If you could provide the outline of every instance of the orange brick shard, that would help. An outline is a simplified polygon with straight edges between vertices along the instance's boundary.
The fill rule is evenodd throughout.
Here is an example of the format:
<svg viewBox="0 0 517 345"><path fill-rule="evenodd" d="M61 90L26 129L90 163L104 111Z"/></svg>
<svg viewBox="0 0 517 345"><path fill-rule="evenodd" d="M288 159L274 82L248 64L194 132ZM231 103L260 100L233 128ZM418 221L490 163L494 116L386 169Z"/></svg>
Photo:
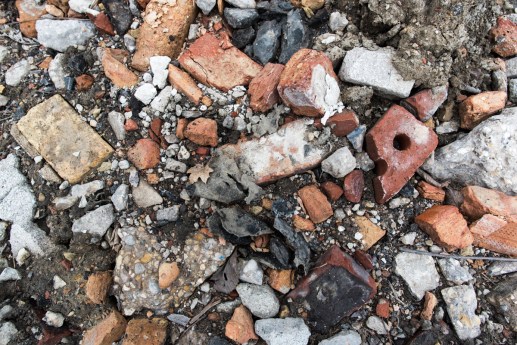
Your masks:
<svg viewBox="0 0 517 345"><path fill-rule="evenodd" d="M191 101L196 105L198 105L203 97L203 93L194 80L188 74L177 67L171 64L168 68L168 80L171 85L186 96Z"/></svg>
<svg viewBox="0 0 517 345"><path fill-rule="evenodd" d="M462 213L472 220L478 219L487 214L503 217L509 221L517 223L517 196L509 196L501 192L477 186L468 186L462 189L462 193L464 198L461 208Z"/></svg>
<svg viewBox="0 0 517 345"><path fill-rule="evenodd" d="M304 187L297 192L302 201L307 213L312 221L315 223L320 223L331 217L333 215L333 211L331 205L328 201L325 195L319 190L317 186L313 185L309 185Z"/></svg>

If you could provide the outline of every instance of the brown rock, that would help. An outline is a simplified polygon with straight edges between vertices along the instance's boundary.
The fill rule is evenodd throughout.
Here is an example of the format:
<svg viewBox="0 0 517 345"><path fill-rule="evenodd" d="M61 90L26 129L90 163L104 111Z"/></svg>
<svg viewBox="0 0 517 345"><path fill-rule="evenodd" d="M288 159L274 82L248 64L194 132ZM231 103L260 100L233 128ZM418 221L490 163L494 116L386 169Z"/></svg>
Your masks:
<svg viewBox="0 0 517 345"><path fill-rule="evenodd" d="M194 80L186 73L174 65L170 64L168 71L169 71L168 76L169 83L175 88L185 95L191 101L195 104L198 105L201 100L203 96L203 93Z"/></svg>
<svg viewBox="0 0 517 345"><path fill-rule="evenodd" d="M39 5L33 0L16 0L15 4L18 11L19 20L20 24L19 28L23 35L28 37L35 38L37 37L37 33L35 25L37 20L46 13L45 5Z"/></svg>
<svg viewBox="0 0 517 345"><path fill-rule="evenodd" d="M202 146L207 146L216 147L218 143L217 124L215 120L203 118L198 118L188 124L184 132L185 137L195 143Z"/></svg>
<svg viewBox="0 0 517 345"><path fill-rule="evenodd" d="M179 275L180 271L177 263L175 262L171 262L173 263L162 263L159 267L159 288L164 289L168 287L176 280Z"/></svg>
<svg viewBox="0 0 517 345"><path fill-rule="evenodd" d="M493 28L489 32L491 38L494 42L494 47L493 45L492 51L502 57L510 57L517 54L517 25L513 21L508 18L502 16L497 19L497 25Z"/></svg>
<svg viewBox="0 0 517 345"><path fill-rule="evenodd" d="M248 85L253 78L261 71L262 67L251 59L237 48L232 45L227 39L219 38L214 33L207 33L195 41L178 59L182 67L201 83L212 86L225 92L239 85Z"/></svg>
<svg viewBox="0 0 517 345"><path fill-rule="evenodd" d="M51 62L52 62L53 58L49 56L48 56L37 66L41 69L48 69Z"/></svg>
<svg viewBox="0 0 517 345"><path fill-rule="evenodd" d="M145 8L144 21L139 31L136 46L136 51L132 61L132 67L140 71L146 71L149 66L149 59L153 56L167 56L173 59L177 58L181 50L189 29L195 18L197 10L195 1L185 0L169 1L155 0L151 0Z"/></svg>
<svg viewBox="0 0 517 345"><path fill-rule="evenodd" d="M296 7L301 8L303 8L306 12L309 8L312 12L321 8L325 5L325 0L291 0L291 4Z"/></svg>
<svg viewBox="0 0 517 345"><path fill-rule="evenodd" d="M118 341L124 334L127 324L125 319L117 310L113 310L108 316L96 325L88 330L84 333L82 341L82 345L110 345L114 342Z"/></svg>
<svg viewBox="0 0 517 345"><path fill-rule="evenodd" d="M97 29L103 33L113 36L116 34L113 26L109 18L104 12L100 12L99 14L95 16L90 14L88 14L89 19L90 19Z"/></svg>
<svg viewBox="0 0 517 345"><path fill-rule="evenodd" d="M382 229L367 218L362 216L357 216L353 219L359 228L359 232L362 236L361 241L362 245L361 249L365 251L369 249L379 241L386 233L386 231Z"/></svg>
<svg viewBox="0 0 517 345"><path fill-rule="evenodd" d="M271 109L279 100L279 95L277 89L281 74L284 69L284 65L280 64L267 63L264 67L251 82L248 89L248 93L250 96L250 106L254 111L265 112Z"/></svg>
<svg viewBox="0 0 517 345"><path fill-rule="evenodd" d="M254 340L258 339L258 338L254 331L254 325L251 313L245 306L241 305L235 309L231 319L227 322L225 329L225 336L230 339L240 344L245 344L250 340Z"/></svg>
<svg viewBox="0 0 517 345"><path fill-rule="evenodd" d="M507 100L507 93L503 91L488 91L469 97L461 103L459 107L460 123L460 127L466 129L472 129L481 122L504 108Z"/></svg>
<svg viewBox="0 0 517 345"><path fill-rule="evenodd" d="M131 319L127 325L126 332L122 345L162 345L165 343L167 334L167 328L168 322L163 319L155 318L151 320L142 318L138 319Z"/></svg>
<svg viewBox="0 0 517 345"><path fill-rule="evenodd" d="M60 9L63 13L68 13L69 8L68 4L69 0L46 0L47 4L55 6Z"/></svg>
<svg viewBox="0 0 517 345"><path fill-rule="evenodd" d="M478 219L486 214L490 214L501 217L511 222L517 222L517 196L510 196L498 191L476 186L470 186L463 188L462 192L464 199L461 207L461 211L464 215L473 220Z"/></svg>
<svg viewBox="0 0 517 345"><path fill-rule="evenodd" d="M308 185L299 190L298 193L299 196L302 201L306 211L310 218L314 223L320 223L331 217L333 215L333 211L331 206L324 194L320 191L316 185Z"/></svg>
<svg viewBox="0 0 517 345"><path fill-rule="evenodd" d="M107 271L102 272L98 272L91 274L88 278L85 289L86 295L94 304L103 304L107 297L112 281L112 273Z"/></svg>
<svg viewBox="0 0 517 345"><path fill-rule="evenodd" d="M420 181L417 186L417 189L420 194L423 198L440 202L443 202L445 199L445 192L442 188L436 187L424 181Z"/></svg>
<svg viewBox="0 0 517 345"><path fill-rule="evenodd" d="M402 101L401 104L403 106L420 120L423 122L429 121L432 117L447 98L448 94L448 86L440 86L431 89L427 89L419 92L412 96Z"/></svg>
<svg viewBox="0 0 517 345"><path fill-rule="evenodd" d="M422 319L427 320L431 320L432 318L434 309L438 303L436 296L432 293L428 291L426 292L425 293L424 306L422 311L421 314Z"/></svg>
<svg viewBox="0 0 517 345"><path fill-rule="evenodd" d="M138 169L142 170L154 168L160 161L160 148L156 142L150 139L145 138L143 139L139 139L135 145L128 151L128 158Z"/></svg>
<svg viewBox="0 0 517 345"><path fill-rule="evenodd" d="M326 125L330 127L333 134L339 137L343 137L349 134L359 126L359 120L356 114L353 110L345 110L341 112L334 115L327 121Z"/></svg>
<svg viewBox="0 0 517 345"><path fill-rule="evenodd" d="M281 75L279 83L277 88L280 96L285 104L291 108L295 114L316 117L321 117L325 112L326 108L335 105L339 100L340 93L336 75L331 61L324 53L309 49L301 49L292 56L286 65Z"/></svg>
<svg viewBox="0 0 517 345"><path fill-rule="evenodd" d="M294 283L294 270L281 270L269 269L268 272L269 281L269 285L275 290L283 294L288 293L291 289Z"/></svg>
<svg viewBox="0 0 517 345"><path fill-rule="evenodd" d="M129 132L138 130L138 124L135 120L131 119L127 119L125 122L124 126L125 130Z"/></svg>
<svg viewBox="0 0 517 345"><path fill-rule="evenodd" d="M54 5L48 4L46 4L45 7L45 11L49 14L55 17L60 17L58 18L64 17L64 12L58 7Z"/></svg>
<svg viewBox="0 0 517 345"><path fill-rule="evenodd" d="M161 118L154 118L151 122L149 128L149 137L159 145L162 149L167 149L168 145L164 137L161 132L163 121Z"/></svg>
<svg viewBox="0 0 517 345"><path fill-rule="evenodd" d="M376 315L382 318L388 318L390 315L390 305L389 301L386 300L381 298L376 306Z"/></svg>
<svg viewBox="0 0 517 345"><path fill-rule="evenodd" d="M327 182L322 183L320 187L327 196L331 201L337 201L343 194L343 189L333 182L329 181L325 181Z"/></svg>
<svg viewBox="0 0 517 345"><path fill-rule="evenodd" d="M126 67L124 63L130 53L120 49L108 49L110 48L104 50L101 59L105 74L117 87L123 88L127 88L135 85L138 81L138 76L132 72Z"/></svg>
<svg viewBox="0 0 517 345"><path fill-rule="evenodd" d="M91 76L87 74L83 74L75 78L76 86L77 91L86 91L90 89L93 84L94 80L95 79Z"/></svg>
<svg viewBox="0 0 517 345"><path fill-rule="evenodd" d="M188 120L184 118L180 118L177 122L176 133L176 137L181 140L183 140L185 137L185 130L188 124Z"/></svg>
<svg viewBox="0 0 517 345"><path fill-rule="evenodd" d="M150 1L151 0L136 0L139 6L144 10L145 10L147 5Z"/></svg>
<svg viewBox="0 0 517 345"><path fill-rule="evenodd" d="M315 230L315 226L313 222L309 219L307 219L299 215L293 215L292 220L293 220L293 224L296 229L303 231L313 231Z"/></svg>
<svg viewBox="0 0 517 345"><path fill-rule="evenodd" d="M465 248L473 243L473 237L468 228L467 223L459 211L457 207L449 205L435 205L416 217L415 220L416 224L432 238L437 243L448 251Z"/></svg>
<svg viewBox="0 0 517 345"><path fill-rule="evenodd" d="M404 186L437 146L439 140L433 130L428 128L424 125L405 109L397 105L393 105L366 135L366 141L367 151L370 157L376 164L378 176L374 178L373 182L375 194L375 198L378 203L383 204L395 195Z"/></svg>
<svg viewBox="0 0 517 345"><path fill-rule="evenodd" d="M353 255L353 258L364 268L369 271L370 271L374 269L374 265L372 257L366 252L360 249L356 249Z"/></svg>
<svg viewBox="0 0 517 345"><path fill-rule="evenodd" d="M355 203L359 203L362 197L364 186L364 175L362 170L354 170L347 175L344 179L344 188L343 186L345 198L349 201Z"/></svg>

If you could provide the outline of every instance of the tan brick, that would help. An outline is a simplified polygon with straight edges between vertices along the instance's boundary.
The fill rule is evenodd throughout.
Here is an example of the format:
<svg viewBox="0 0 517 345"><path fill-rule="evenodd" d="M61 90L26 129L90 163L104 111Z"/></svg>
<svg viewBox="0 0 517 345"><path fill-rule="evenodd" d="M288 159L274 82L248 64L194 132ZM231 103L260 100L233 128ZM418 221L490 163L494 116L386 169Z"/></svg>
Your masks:
<svg viewBox="0 0 517 345"><path fill-rule="evenodd" d="M385 236L386 231L382 229L367 218L362 216L357 216L353 219L359 228L359 232L362 236L361 242L362 244L361 249L365 251L369 249L378 242L381 238Z"/></svg>
<svg viewBox="0 0 517 345"><path fill-rule="evenodd" d="M108 316L96 325L88 330L84 333L82 341L82 345L111 345L112 343L117 341L123 336L126 329L127 323L124 317L117 311L113 310Z"/></svg>
<svg viewBox="0 0 517 345"><path fill-rule="evenodd" d="M217 123L215 120L204 118L198 118L188 124L184 132L185 137L197 144L203 146L207 146L216 147L218 143Z"/></svg>
<svg viewBox="0 0 517 345"><path fill-rule="evenodd" d="M445 199L445 192L442 188L436 187L424 181L420 181L417 186L417 189L420 194L423 198L440 202L443 202Z"/></svg>
<svg viewBox="0 0 517 345"><path fill-rule="evenodd" d="M90 275L88 278L85 289L86 295L94 304L101 304L105 302L107 298L109 290L111 286L113 278L112 277L112 273L108 271L102 272L96 272Z"/></svg>
<svg viewBox="0 0 517 345"><path fill-rule="evenodd" d="M115 86L122 88L128 88L137 84L138 80L138 76L132 72L126 67L125 62L129 56L129 52L119 49L104 49L101 60L105 75L112 81Z"/></svg>
<svg viewBox="0 0 517 345"><path fill-rule="evenodd" d="M244 344L251 340L255 340L259 338L255 333L254 329L254 325L252 316L250 312L245 306L241 305L235 309L231 319L227 322L225 329L225 336L230 339L240 344Z"/></svg>
<svg viewBox="0 0 517 345"><path fill-rule="evenodd" d="M131 319L127 325L126 332L122 345L139 345L143 344L148 345L162 345L166 342L168 320L158 318L150 319L139 318L139 319Z"/></svg>
<svg viewBox="0 0 517 345"><path fill-rule="evenodd" d="M503 91L488 91L469 97L461 103L459 107L460 123L460 127L466 129L472 129L480 123L504 108L507 100L507 93Z"/></svg>
<svg viewBox="0 0 517 345"><path fill-rule="evenodd" d="M171 64L170 63L168 70L168 79L170 84L175 88L186 96L191 101L195 104L198 105L203 97L203 93L194 80L188 74L177 67Z"/></svg>
<svg viewBox="0 0 517 345"><path fill-rule="evenodd" d="M317 186L313 185L309 185L304 187L297 192L302 201L306 211L310 218L314 223L320 223L331 217L333 214L332 208L325 195L319 190Z"/></svg>

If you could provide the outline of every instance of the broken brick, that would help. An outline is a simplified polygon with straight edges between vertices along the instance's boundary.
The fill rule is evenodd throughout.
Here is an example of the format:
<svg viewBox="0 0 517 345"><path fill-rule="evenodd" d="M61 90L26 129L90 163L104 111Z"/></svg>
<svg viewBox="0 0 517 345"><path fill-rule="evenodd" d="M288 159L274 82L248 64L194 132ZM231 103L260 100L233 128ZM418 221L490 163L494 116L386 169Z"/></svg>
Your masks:
<svg viewBox="0 0 517 345"><path fill-rule="evenodd" d="M241 305L235 309L231 319L227 323L225 329L225 336L230 339L240 344L244 344L251 340L255 340L259 339L254 330L254 325L252 316L250 312L245 306Z"/></svg>
<svg viewBox="0 0 517 345"><path fill-rule="evenodd" d="M379 241L386 233L386 231L382 229L367 218L362 216L357 216L353 219L359 228L359 232L362 236L361 241L362 244L361 249L365 251L369 249Z"/></svg>
<svg viewBox="0 0 517 345"><path fill-rule="evenodd" d="M237 48L232 45L226 38L218 38L214 33L207 33L195 41L178 59L182 67L201 83L209 85L226 92L235 87L240 85L247 86L254 77L256 77L262 68L259 64L255 62Z"/></svg>
<svg viewBox="0 0 517 345"><path fill-rule="evenodd" d="M112 273L107 271L102 272L96 272L90 275L88 278L85 289L85 293L89 300L95 304L102 304L107 298L110 287L113 279L112 277Z"/></svg>
<svg viewBox="0 0 517 345"><path fill-rule="evenodd" d="M517 223L517 196L509 196L501 192L477 186L468 186L462 189L462 192L464 200L461 206L461 211L464 215L473 220L479 219L486 214L490 214L501 217L509 221Z"/></svg>
<svg viewBox="0 0 517 345"><path fill-rule="evenodd" d="M505 106L507 98L507 93L504 91L487 91L469 97L461 103L459 107L460 123L460 127L466 129L472 129L484 120L503 109Z"/></svg>
<svg viewBox="0 0 517 345"><path fill-rule="evenodd" d="M304 187L298 191L298 194L303 203L305 209L311 220L315 223L320 223L331 217L333 215L333 211L331 205L328 201L325 195L320 191L316 185L310 185Z"/></svg>
<svg viewBox="0 0 517 345"><path fill-rule="evenodd" d="M122 345L138 345L142 344L151 345L163 345L166 341L168 321L158 318L150 319L139 318L130 320L127 325L126 332Z"/></svg>
<svg viewBox="0 0 517 345"><path fill-rule="evenodd" d="M180 118L177 122L176 133L176 137L181 140L183 140L185 137L185 130L188 124L188 120L184 118Z"/></svg>
<svg viewBox="0 0 517 345"><path fill-rule="evenodd" d="M271 109L279 100L279 95L277 89L281 74L284 69L284 65L280 64L267 63L264 67L251 82L248 89L248 92L250 96L250 106L254 111L265 112Z"/></svg>
<svg viewBox="0 0 517 345"><path fill-rule="evenodd" d="M171 64L170 64L168 68L168 80L171 85L186 96L186 97L196 105L198 105L203 97L203 93L194 80L187 73L183 71L179 68Z"/></svg>
<svg viewBox="0 0 517 345"><path fill-rule="evenodd" d="M424 306L422 311L421 314L422 319L431 321L430 320L432 319L434 309L438 303L436 296L432 293L426 290L425 295Z"/></svg>
<svg viewBox="0 0 517 345"><path fill-rule="evenodd" d="M340 96L340 92L336 74L335 74L331 60L323 53L315 50L307 49L301 49L293 55L287 63L280 77L280 80L277 88L280 96L285 104L291 108L295 114L307 116L320 117L331 107L338 103Z"/></svg>
<svg viewBox="0 0 517 345"><path fill-rule="evenodd" d="M138 169L142 170L149 169L153 168L159 164L160 160L160 148L156 142L151 139L144 138L137 141L137 142L133 147L129 149L128 154L128 158Z"/></svg>
<svg viewBox="0 0 517 345"><path fill-rule="evenodd" d="M193 22L196 16L197 8L195 1L172 1L152 0L145 7L144 21L140 28L136 44L136 51L132 61L132 67L140 71L146 71L150 63L150 57L157 56L167 56L172 59L177 58L180 53L189 30L190 26Z"/></svg>
<svg viewBox="0 0 517 345"><path fill-rule="evenodd" d="M345 137L358 127L359 123L359 120L356 114L353 110L344 110L343 112L337 113L331 117L327 120L326 125L330 127L333 134L338 137Z"/></svg>
<svg viewBox="0 0 517 345"><path fill-rule="evenodd" d="M159 145L162 149L166 149L168 145L166 141L161 132L163 121L161 118L155 118L151 121L150 126L149 137Z"/></svg>
<svg viewBox="0 0 517 345"><path fill-rule="evenodd" d="M87 74L83 74L75 78L76 87L77 91L86 91L90 89L93 84L94 80L95 79L91 76Z"/></svg>
<svg viewBox="0 0 517 345"><path fill-rule="evenodd" d="M502 16L497 19L497 23L495 27L490 30L489 34L494 43L492 51L502 57L510 57L517 54L517 25L509 18Z"/></svg>
<svg viewBox="0 0 517 345"><path fill-rule="evenodd" d="M383 204L394 196L408 181L434 150L438 143L437 135L406 110L398 105L393 105L366 135L367 151L370 157L376 164L378 176L373 179L375 198L378 203Z"/></svg>
<svg viewBox="0 0 517 345"><path fill-rule="evenodd" d="M115 30L109 18L104 12L100 12L100 13L96 15L88 14L89 19L90 19L97 29L103 33L113 36L115 35Z"/></svg>
<svg viewBox="0 0 517 345"><path fill-rule="evenodd" d="M322 183L320 187L327 196L331 201L337 201L343 194L343 189L340 187L335 183L330 181L325 181L327 182Z"/></svg>
<svg viewBox="0 0 517 345"><path fill-rule="evenodd" d="M218 143L217 124L215 120L203 118L198 118L193 121L189 123L184 131L184 136L191 141L199 145L203 146L207 146L216 147Z"/></svg>
<svg viewBox="0 0 517 345"><path fill-rule="evenodd" d="M415 218L416 224L432 238L437 243L448 251L465 248L473 243L473 236L469 230L467 223L459 211L457 207L449 205L435 205L422 213Z"/></svg>
<svg viewBox="0 0 517 345"><path fill-rule="evenodd" d="M417 190L422 197L426 199L442 202L445 200L445 191L441 188L432 185L424 181L420 181L417 186Z"/></svg>
<svg viewBox="0 0 517 345"><path fill-rule="evenodd" d="M268 275L269 279L268 284L275 290L283 294L287 293L291 290L294 280L294 270L282 270L268 269Z"/></svg>
<svg viewBox="0 0 517 345"><path fill-rule="evenodd" d="M414 95L409 97L401 102L403 106L420 120L424 122L428 121L432 117L447 98L448 94L448 86L439 86L431 89L427 89L419 92Z"/></svg>
<svg viewBox="0 0 517 345"><path fill-rule="evenodd" d="M374 265L372 257L366 252L360 249L356 249L354 253L353 254L353 258L365 269L370 271L374 269Z"/></svg>
<svg viewBox="0 0 517 345"><path fill-rule="evenodd" d="M354 203L359 203L362 197L364 186L364 175L362 170L354 170L344 177L344 182L343 187L344 191L344 195L347 200Z"/></svg>
<svg viewBox="0 0 517 345"><path fill-rule="evenodd" d="M375 311L377 316L381 317L382 318L388 318L390 314L390 303L385 299L380 299L377 305L376 304L376 309Z"/></svg>
<svg viewBox="0 0 517 345"><path fill-rule="evenodd" d="M496 226L489 227L485 226L483 234L478 234L478 227L471 227L474 235L474 245L499 253L513 256L517 256L517 223L508 223L500 228Z"/></svg>
<svg viewBox="0 0 517 345"><path fill-rule="evenodd" d="M105 49L102 55L101 60L105 75L112 81L115 86L122 88L127 88L136 85L138 81L138 76L132 72L126 67L124 63L125 59L129 56L128 52L120 49Z"/></svg>
<svg viewBox="0 0 517 345"><path fill-rule="evenodd" d="M84 345L109 345L119 340L123 336L126 329L127 323L124 317L117 311L113 310L108 316L96 325L85 332L83 336L82 343Z"/></svg>
<svg viewBox="0 0 517 345"><path fill-rule="evenodd" d="M36 21L42 16L46 13L45 5L38 5L37 1L31 0L16 0L15 4L18 11L20 24L19 27L21 33L27 37L36 38L37 36L36 25Z"/></svg>
<svg viewBox="0 0 517 345"><path fill-rule="evenodd" d="M135 120L131 119L127 119L125 122L124 127L125 130L129 132L138 130L138 124Z"/></svg>
<svg viewBox="0 0 517 345"><path fill-rule="evenodd" d="M313 222L309 219L307 219L299 215L293 215L292 220L293 220L293 224L296 229L303 231L313 231L315 230L315 226Z"/></svg>
<svg viewBox="0 0 517 345"><path fill-rule="evenodd" d="M320 257L309 274L300 280L294 290L286 296L292 299L295 304L299 306L303 313L307 313L307 321L318 333L323 333L336 324L343 318L359 308L373 297L376 292L376 283L364 268L357 263L347 254L341 250L339 246L334 245Z"/></svg>
<svg viewBox="0 0 517 345"><path fill-rule="evenodd" d="M480 238L486 237L502 228L508 224L508 222L501 218L490 214L485 214L479 219L472 223L469 228L474 237L474 241Z"/></svg>

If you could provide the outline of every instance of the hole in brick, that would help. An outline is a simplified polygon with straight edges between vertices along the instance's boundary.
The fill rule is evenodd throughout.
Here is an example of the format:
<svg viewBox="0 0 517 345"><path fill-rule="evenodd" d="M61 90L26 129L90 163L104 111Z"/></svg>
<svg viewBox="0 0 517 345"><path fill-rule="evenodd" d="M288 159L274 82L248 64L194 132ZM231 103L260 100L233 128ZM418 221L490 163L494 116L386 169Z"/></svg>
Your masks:
<svg viewBox="0 0 517 345"><path fill-rule="evenodd" d="M386 161L381 159L382 160L378 160L375 164L376 164L376 171L377 175L381 176L385 174L388 169L388 165Z"/></svg>
<svg viewBox="0 0 517 345"><path fill-rule="evenodd" d="M396 150L403 151L409 149L411 143L410 139L407 135L403 134L399 134L395 136L393 140L393 146Z"/></svg>

